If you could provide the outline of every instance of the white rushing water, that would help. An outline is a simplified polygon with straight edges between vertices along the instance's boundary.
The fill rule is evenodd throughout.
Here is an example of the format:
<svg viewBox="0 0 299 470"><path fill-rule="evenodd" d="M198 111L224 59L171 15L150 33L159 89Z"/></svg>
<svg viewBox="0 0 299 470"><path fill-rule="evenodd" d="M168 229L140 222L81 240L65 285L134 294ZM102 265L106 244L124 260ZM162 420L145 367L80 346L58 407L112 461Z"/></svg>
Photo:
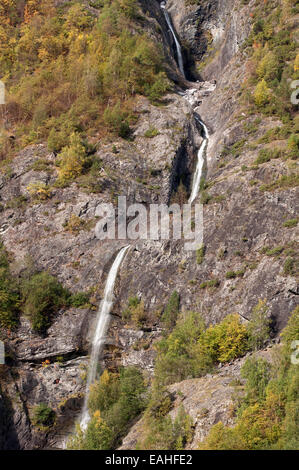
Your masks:
<svg viewBox="0 0 299 470"><path fill-rule="evenodd" d="M208 130L204 123L197 117L195 115L195 117L202 126L204 131L204 135L203 137L204 139L198 151L198 153L197 164L195 173L193 177L192 190L188 202L191 205L196 198L199 192L200 188L200 184L202 173L204 162L204 158L205 152L208 142L209 135Z"/></svg>
<svg viewBox="0 0 299 470"><path fill-rule="evenodd" d="M179 42L174 31L171 20L168 13L166 9L166 4L167 3L163 2L159 5L163 10L166 21L174 39L177 51L178 61L179 68L184 78L185 78L185 76L183 60L180 43Z"/></svg>
<svg viewBox="0 0 299 470"><path fill-rule="evenodd" d="M200 188L200 184L204 162L205 151L208 144L208 140L209 136L208 130L204 123L195 115L195 119L202 125L204 132L203 141L198 151L198 154L196 170L193 178L191 194L188 201L189 204L192 204L196 198L199 192ZM164 13L165 18L173 36L176 46L177 51L178 61L179 68L183 76L185 77L184 65L181 51L181 47L176 35L172 26L171 20L167 11L166 7L166 3L164 0L160 5L160 6ZM182 93L182 95L188 100L191 105L193 105L192 100L192 96L187 93Z"/></svg>
<svg viewBox="0 0 299 470"><path fill-rule="evenodd" d="M99 357L105 342L105 337L109 325L110 315L114 300L114 288L117 275L122 262L130 246L126 246L120 250L109 272L105 287L104 296L98 311L96 322L96 327L92 342L92 347L84 403L81 415L80 422L81 429L85 430L90 419L88 408L89 390L92 383L96 380ZM208 142L209 135L207 127L199 118L195 113L194 117L201 125L203 129L203 141L198 151L198 157L196 169L193 179L191 195L188 201L190 205L196 198L199 192L205 152ZM175 41L177 52L179 69L185 78L184 66L180 44L173 29L170 17L166 9L166 3L162 2L160 5L164 13L165 18ZM182 93L183 96L192 104L187 93Z"/></svg>
<svg viewBox="0 0 299 470"><path fill-rule="evenodd" d="M109 272L105 287L104 296L99 308L96 321L96 327L92 342L92 346L89 369L87 378L85 398L80 420L81 429L85 430L90 419L88 408L88 402L90 386L95 380L97 375L98 361L105 342L105 337L109 324L110 314L114 301L114 288L116 279L119 269L127 251L130 246L126 246L120 250Z"/></svg>

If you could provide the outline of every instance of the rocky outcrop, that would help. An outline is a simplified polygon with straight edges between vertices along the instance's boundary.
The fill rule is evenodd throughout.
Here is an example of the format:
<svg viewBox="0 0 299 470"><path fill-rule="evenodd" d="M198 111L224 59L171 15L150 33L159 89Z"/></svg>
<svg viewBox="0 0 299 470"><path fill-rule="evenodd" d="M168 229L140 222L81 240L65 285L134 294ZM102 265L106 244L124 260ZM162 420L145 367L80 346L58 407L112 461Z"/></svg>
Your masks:
<svg viewBox="0 0 299 470"><path fill-rule="evenodd" d="M200 139L188 104L182 97L173 94L166 97L165 106L158 108L153 106L143 97L135 105L140 117L134 128L134 142L118 141L99 143L97 156L103 162L97 178L100 187L96 193L85 192L79 181L65 188L51 186L51 195L47 200L39 201L31 198L28 191L29 184L41 182L50 185L57 179L56 156L49 153L45 145L36 145L27 148L19 154L0 176L0 195L1 201L0 226L1 236L6 248L14 259L13 273L20 276L29 263L40 270L48 270L73 292L93 290L94 310L74 309L59 311L45 337L32 332L28 319L22 317L19 328L3 337L10 356L10 366L5 372L4 377L12 370L9 380L5 380L5 392L11 410L10 417L11 427L0 430L5 434L16 435L16 446L26 449L62 445L69 422L73 425L76 414L80 409L85 385L84 378L90 339L96 310L102 296L106 277L115 255L125 241L101 241L96 239L95 228L97 220L96 211L99 204L113 200L118 195L126 195L128 202L139 202L147 205L153 202L167 202L176 190L183 171L187 191ZM55 410L57 417L55 428L50 432L43 433L31 426L31 414L35 405L44 401ZM144 335L120 329L116 343L123 353ZM135 349L135 358L123 356L123 364L147 364L150 371L153 367L154 353L149 351L139 352ZM80 220L80 230L69 231L66 224L73 214ZM112 367L114 358L114 341L109 341L105 358ZM15 389L21 398L17 403L10 399L16 394ZM124 267L120 273L120 285L125 271ZM6 445L11 446L9 436Z"/></svg>
<svg viewBox="0 0 299 470"><path fill-rule="evenodd" d="M33 334L29 322L25 319L21 319L21 325L18 331L16 339L10 343L15 359L19 361L34 362L39 362L47 358L51 358L59 356L67 357L71 355L76 355L84 349L85 341L88 331L88 311L83 309L72 309L66 312L62 311L58 315L53 325L48 329L46 339L37 334Z"/></svg>
<svg viewBox="0 0 299 470"><path fill-rule="evenodd" d="M190 379L169 386L168 390L172 399L172 408L168 415L174 420L182 406L192 419L193 434L191 442L188 443L186 449L196 450L200 442L204 440L212 426L221 421L226 426L232 426L235 422L236 417L235 412L235 403L236 397L242 393L244 386L244 381L240 374L241 368L245 361L251 354L239 359L230 364L223 365L219 365L217 373L209 374L202 378ZM120 450L135 449L137 443L141 442L146 432L146 424L144 418L142 418L133 425L129 433L123 440ZM271 362L271 346L265 350L258 353L258 355Z"/></svg>
<svg viewBox="0 0 299 470"><path fill-rule="evenodd" d="M167 7L170 13L175 27L184 45L189 62L190 71L193 76L200 75L202 79L209 80L219 78L225 67L236 54L244 41L248 36L250 29L250 12L254 2L249 2L241 5L234 0L204 0L200 2L189 2L186 0L168 0Z"/></svg>

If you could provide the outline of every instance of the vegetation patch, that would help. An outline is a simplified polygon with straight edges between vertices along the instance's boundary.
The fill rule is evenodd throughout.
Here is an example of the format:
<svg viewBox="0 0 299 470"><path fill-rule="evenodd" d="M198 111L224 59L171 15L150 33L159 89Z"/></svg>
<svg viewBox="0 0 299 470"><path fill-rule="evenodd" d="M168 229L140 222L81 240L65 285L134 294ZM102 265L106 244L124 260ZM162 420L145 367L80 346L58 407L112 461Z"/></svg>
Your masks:
<svg viewBox="0 0 299 470"><path fill-rule="evenodd" d="M164 70L162 50L149 36L144 29L142 12L137 0L90 2L100 11L97 18L82 2L68 2L61 7L53 0L22 2L15 0L6 0L0 7L1 38L0 55L0 67L7 91L7 102L4 112L12 126L0 139L0 159L7 158L26 145L48 140L49 149L59 154L65 146L73 146L71 141L74 133L84 137L112 133L124 138L130 137L130 122L134 121L133 104L135 95L140 94L148 97L152 103L159 104L170 85ZM72 149L64 149L61 156L62 164L60 178L67 179L80 173L82 165L81 155L74 155ZM14 142L10 137L12 131L15 137Z"/></svg>
<svg viewBox="0 0 299 470"><path fill-rule="evenodd" d="M134 297L130 297L128 300L128 306L122 313L122 317L124 321L130 322L131 321L137 328L141 327L146 320L146 313L145 309L144 302L136 296Z"/></svg>
<svg viewBox="0 0 299 470"><path fill-rule="evenodd" d="M34 407L33 411L32 424L40 428L47 428L52 426L55 422L56 415L54 411L46 404L44 403L40 403L40 404Z"/></svg>
<svg viewBox="0 0 299 470"><path fill-rule="evenodd" d="M205 245L203 244L201 247L196 250L196 261L198 265L202 264L203 263L206 249Z"/></svg>
<svg viewBox="0 0 299 470"><path fill-rule="evenodd" d="M292 362L294 351L292 344L293 340L298 340L299 330L299 308L297 307L293 312L282 334L282 346L275 351L275 361L273 365L261 358L254 357L246 360L242 370L242 377L246 379L245 394L237 404L237 422L234 428L225 426L220 422L213 426L209 434L200 445L198 449L207 450L293 450L298 449L299 441L299 419L297 410L299 405L298 390L299 372L298 365Z"/></svg>
<svg viewBox="0 0 299 470"><path fill-rule="evenodd" d="M284 221L283 226L287 228L291 228L296 227L298 223L298 219L296 218L292 219L288 219L285 223Z"/></svg>
<svg viewBox="0 0 299 470"><path fill-rule="evenodd" d="M210 279L212 280L208 280L201 283L199 287L200 287L200 289L210 288L219 287L220 283L221 282L217 279Z"/></svg>
<svg viewBox="0 0 299 470"><path fill-rule="evenodd" d="M117 447L121 438L125 435L134 419L144 410L147 400L145 382L141 372L135 367L122 368L118 373L111 373L106 370L103 373L99 381L91 386L89 402L88 405L91 419L85 432L82 431L78 424L76 436L71 438L68 443L68 449L77 450L106 450Z"/></svg>
<svg viewBox="0 0 299 470"><path fill-rule="evenodd" d="M144 136L147 138L151 138L155 137L160 134L158 130L155 128L151 127L145 132Z"/></svg>

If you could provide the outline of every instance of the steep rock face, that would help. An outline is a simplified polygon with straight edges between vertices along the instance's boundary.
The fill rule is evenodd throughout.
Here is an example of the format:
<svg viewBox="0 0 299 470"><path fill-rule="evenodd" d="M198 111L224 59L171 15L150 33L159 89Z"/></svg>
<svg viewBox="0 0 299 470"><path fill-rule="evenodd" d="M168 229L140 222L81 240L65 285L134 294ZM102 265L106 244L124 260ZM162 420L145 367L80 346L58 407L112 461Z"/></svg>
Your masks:
<svg viewBox="0 0 299 470"><path fill-rule="evenodd" d="M11 399L9 425L1 425L1 432L10 435L4 447L18 446L25 449L62 445L64 434L80 409L85 386L84 379L90 338L97 309L103 292L105 280L116 253L127 241L101 241L96 238L95 227L97 220L96 211L99 204L116 200L117 195L127 196L128 203L138 202L147 205L154 202L168 202L172 193L176 191L181 176L184 172L186 188L189 186L200 138L188 102L178 95L168 95L165 106L158 108L153 106L143 97L135 105L140 117L134 129L134 142L123 141L100 144L97 154L101 158L102 166L97 177L100 187L97 193L87 193L77 182L66 188L53 188L51 197L43 202L29 199L28 184L40 182L52 184L56 178L55 156L49 153L45 145L30 146L19 154L0 177L0 193L1 201L0 226L1 236L6 248L14 258L13 270L15 275L20 275L28 262L28 256L37 269L49 271L73 292L93 290L94 310L74 309L60 311L44 337L32 332L28 319L22 317L18 330L4 336L7 349L12 359L11 366L13 373L8 377L10 366L4 370L3 387L7 400ZM33 407L40 402L48 403L57 413L57 422L53 431L42 433L31 425ZM69 231L66 224L72 215L76 216L82 226L82 230ZM124 331L126 335L121 341L123 350L134 342L135 332ZM154 357L145 355L140 361L151 364ZM21 397L17 400L12 399L17 392ZM37 164L43 161L42 171ZM154 129L154 135L145 136ZM15 445L11 443L15 433ZM120 272L120 283L124 275Z"/></svg>
<svg viewBox="0 0 299 470"><path fill-rule="evenodd" d="M204 440L212 426L221 421L225 426L232 426L235 421L235 408L234 399L238 394L242 393L244 382L240 374L241 368L245 361L250 355L249 353L246 357L237 360L232 363L221 366L216 374L209 374L203 378L189 379L169 386L168 390L172 399L172 406L169 416L174 420L182 406L192 419L193 434L191 442L189 442L186 448L196 450L200 442ZM146 428L145 418L141 418L137 423L133 425L129 433L124 439L120 448L122 450L135 449L137 443L142 441ZM271 346L265 350L258 353L259 356L271 362Z"/></svg>
<svg viewBox="0 0 299 470"><path fill-rule="evenodd" d="M189 2L185 0L168 0L167 7L170 13L175 27L186 50L189 60L191 61L190 66L193 67L193 73L200 73L201 77L206 80L219 78L222 71L238 51L240 47L249 34L250 28L250 18L249 13L254 2L248 2L248 5L241 5L234 0L214 0L210 1L204 0L200 2Z"/></svg>
<svg viewBox="0 0 299 470"><path fill-rule="evenodd" d="M230 313L237 312L246 320L250 319L252 309L260 299L265 299L277 332L283 327L290 313L298 302L298 278L284 273L285 251L273 257L261 251L265 246L271 248L279 245L297 251L298 228L289 229L283 226L284 221L295 217L298 212L298 192L295 188L268 192L261 191L259 186L289 171L285 163L277 159L251 169L260 147L239 148L237 154L223 157L223 146L231 146L243 139L255 140L279 122L266 118L253 136L246 131L246 125L255 121L253 116L241 122L242 112L239 100L240 89L246 75L242 53L239 48L249 31L249 14L252 2L244 6L239 0L202 2L198 5L189 6L182 0L169 0L167 4L174 26L184 44L186 65L190 62L190 76L218 81L215 91L209 84L207 92L195 93L195 110L208 127L210 136L204 171L209 199L204 208L204 242L206 249L203 264L197 264L195 252L185 252L182 241L145 241L131 242L133 247L120 271L115 291L116 300L102 364L113 369L119 365L137 365L152 374L155 355L154 343L161 335L159 316L173 290L179 291L182 309L201 312L208 323L215 323ZM32 146L22 151L0 178L0 196L3 210L0 214L0 232L6 248L15 256L14 270L18 275L24 268L24 256L29 254L38 268L49 271L74 292L94 289L94 308L100 304L107 275L116 253L127 241L100 241L95 238L96 210L100 203L115 201L116 195L126 195L129 202L152 203L169 202L182 180L188 193L201 139L190 106L184 98L176 94L166 96L166 106L154 107L143 97L135 104L140 117L134 129L134 141L101 142L97 153L103 163L98 176L100 191L90 195L77 182L66 188L55 188L49 200L37 203L30 200L24 204L19 196L28 196L27 186L33 182L53 183L56 178L55 156L49 153L45 145ZM59 312L45 338L32 333L27 319L23 318L19 330L4 339L13 359L12 366L5 369L0 406L8 399L9 416L0 426L0 441L3 448L36 448L61 446L82 404L87 357L95 314L93 310L73 309ZM173 391L182 390L183 403L194 419L199 412L197 404L212 411L198 420L194 444L206 434L210 426L219 420L230 423L231 388L229 384L232 378L228 368L228 374L192 380L171 386ZM187 84L180 76L172 55L172 43L157 1L141 1L144 10L149 12L147 27L158 42L163 41L169 69L168 74L178 84ZM48 403L57 411L57 425L51 432L41 433L30 424L33 406L44 401ZM147 318L143 328L138 330L122 320L121 316L130 296L136 295L144 301ZM72 233L64 228L72 213L82 220L82 230ZM220 281L217 288L201 288L202 282L213 279ZM47 161L47 169L42 171L34 164L41 158ZM134 448L134 438L130 435L124 441L125 448ZM215 394L215 401L205 401L205 392ZM221 397L225 394L225 409L221 409ZM230 278L226 275L231 271L238 274ZM41 363L48 359L51 363L46 367ZM200 60L204 65L195 70ZM63 357L63 362L56 360L58 355Z"/></svg>
<svg viewBox="0 0 299 470"><path fill-rule="evenodd" d="M292 170L284 161L275 160L259 165L254 165L260 149L265 146L257 141L270 129L282 124L275 119L265 117L255 130L255 116L247 116L243 111L240 101L241 87L247 75L244 57L240 47L250 31L249 19L252 2L245 6L239 2L201 2L200 6L185 6L183 1L170 0L167 4L176 30L203 62L200 73L203 78L218 81L215 91L195 100L195 110L208 127L210 136L204 173L208 186L208 203L204 207L204 242L206 251L203 263L197 266L195 253L184 252L182 242L148 242L138 244L128 261L126 277L121 284L119 313L126 305L121 299L131 295L137 295L144 300L149 313L146 325L152 325L174 289L180 293L182 309L200 311L208 323L215 323L230 313L237 312L246 322L260 299L266 300L269 315L273 321L274 332L278 333L285 325L290 313L298 304L298 275L287 274L283 268L290 250L298 260L298 227L288 228L283 224L286 220L295 218L298 211L298 188L279 188L273 191L262 191L262 185L267 185L283 175L289 175ZM142 361L135 352L136 348L143 353L143 344L137 343L122 356L124 362L142 366ZM123 448L134 448L143 422L136 425L123 443ZM205 31L210 31L215 53L210 53L202 40ZM219 419L211 420L204 434L197 430L196 439L200 441L212 424L220 420L230 423L229 417L224 413ZM219 280L219 287L201 288L202 283L208 280ZM194 413L187 403L193 398L194 391L191 386L186 395L186 404L189 412ZM234 146L237 150L225 156L224 148ZM149 347L145 339L146 350L154 354L154 339ZM209 3L209 11L198 20L201 9L206 8ZM271 248L282 247L281 253L271 254ZM223 385L229 401L229 387ZM198 402L194 399L193 409L197 410ZM242 139L246 140L249 145L243 146ZM217 406L210 404L210 408L217 410ZM204 384L207 379L197 379Z"/></svg>
<svg viewBox="0 0 299 470"><path fill-rule="evenodd" d="M199 96L194 109L209 128L209 138L204 175L208 184L208 203L204 207L204 242L207 249L203 263L197 266L195 253L185 252L181 242L151 242L139 243L128 261L126 278L121 287L120 300L127 294L138 295L144 300L149 311L157 311L164 305L171 292L175 289L181 294L181 308L201 311L208 322L218 321L228 313L237 312L246 319L250 318L252 309L260 299L266 299L270 314L278 331L284 326L290 313L298 303L298 281L296 277L285 274L283 268L287 255L287 249L291 249L298 253L298 227L290 229L283 226L285 220L294 218L298 210L298 188L280 188L273 192L260 190L261 185L269 183L280 176L289 174L290 170L284 161L274 160L259 166L254 163L263 144L255 144L266 131L280 124L277 120L265 117L253 133L248 130L255 120L255 116L245 116L239 98L246 73L243 54L238 48L250 30L249 17L252 2L245 6L237 2L204 2L199 6L186 6L184 1L170 0L167 4L177 30L183 35L192 18L195 22L201 8L208 8L209 13L202 17L202 29L212 25L222 25L221 40L217 43L220 51L203 70L203 75L217 80L216 90L206 96ZM281 246L286 249L279 255L272 257L262 252L263 248ZM219 279L219 288L201 289L200 284L209 279ZM223 149L239 144L237 150L224 157ZM231 278L227 276L230 271L241 274ZM247 141L246 148L241 140ZM225 50L230 51L225 57Z"/></svg>

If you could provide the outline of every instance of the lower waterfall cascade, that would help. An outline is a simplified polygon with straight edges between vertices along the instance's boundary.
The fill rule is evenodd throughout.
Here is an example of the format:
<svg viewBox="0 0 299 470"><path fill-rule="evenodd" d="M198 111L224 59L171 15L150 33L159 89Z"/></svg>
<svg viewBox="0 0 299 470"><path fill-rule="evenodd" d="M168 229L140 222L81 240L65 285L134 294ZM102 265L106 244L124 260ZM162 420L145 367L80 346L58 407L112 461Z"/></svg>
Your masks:
<svg viewBox="0 0 299 470"><path fill-rule="evenodd" d="M116 278L121 265L130 246L129 245L122 248L117 255L108 274L103 299L100 305L97 316L95 331L92 341L92 345L84 402L79 420L80 426L83 431L87 428L90 418L88 407L89 392L90 386L96 379L99 358L105 342L105 337L109 324L109 317L114 301L113 295ZM195 112L194 117L203 130L203 141L198 150L197 159L197 163L193 178L192 188L188 203L192 204L198 195L199 192L205 153L208 143L209 133L207 128ZM179 68L184 78L185 76L182 53L180 44L173 29L170 17L166 9L166 3L162 2L160 5L175 42L177 50L178 62ZM187 93L178 93L182 96L192 105L192 103Z"/></svg>
<svg viewBox="0 0 299 470"><path fill-rule="evenodd" d="M80 425L83 430L85 430L90 419L88 408L89 390L91 385L96 379L97 375L98 361L103 347L105 343L105 337L109 324L110 318L110 314L114 301L114 289L117 276L121 265L130 246L129 245L122 248L117 255L113 263L108 275L105 287L104 296L99 308L96 321L96 327L92 342L92 347L86 387L86 391L80 421Z"/></svg>

